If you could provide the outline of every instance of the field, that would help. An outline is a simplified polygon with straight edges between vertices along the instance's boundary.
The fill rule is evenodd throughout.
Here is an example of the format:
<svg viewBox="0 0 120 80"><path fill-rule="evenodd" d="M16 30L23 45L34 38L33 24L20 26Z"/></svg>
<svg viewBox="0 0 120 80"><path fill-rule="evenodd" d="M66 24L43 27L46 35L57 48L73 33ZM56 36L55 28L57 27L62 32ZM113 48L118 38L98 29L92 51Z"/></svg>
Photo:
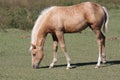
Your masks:
<svg viewBox="0 0 120 80"><path fill-rule="evenodd" d="M106 34L106 44L107 64L103 64L102 63L101 68L97 69L94 68L97 61L98 54L98 50L96 40L94 34L89 28L85 30L81 33L71 34L66 34L65 37L67 49L72 61L72 65L76 66L77 67L69 70L66 70L66 63L65 58L59 47L58 54L58 61L53 69L49 69L48 67L52 60L52 39L50 35L48 35L46 41L44 49L45 49L45 56L41 64L41 68L39 69L32 69L31 64L31 56L29 51L30 41L30 37L31 31L25 31L17 29L7 29L5 32L3 31L0 32L0 80L120 80L120 25L120 10L111 10L109 11L110 17L109 28L107 33Z"/></svg>

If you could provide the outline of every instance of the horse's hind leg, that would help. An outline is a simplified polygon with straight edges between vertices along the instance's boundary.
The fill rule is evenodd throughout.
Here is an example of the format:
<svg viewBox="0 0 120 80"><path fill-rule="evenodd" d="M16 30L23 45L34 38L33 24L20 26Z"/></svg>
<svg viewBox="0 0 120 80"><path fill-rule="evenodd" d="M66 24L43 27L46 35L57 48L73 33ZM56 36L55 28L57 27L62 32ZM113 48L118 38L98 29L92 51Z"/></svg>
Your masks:
<svg viewBox="0 0 120 80"><path fill-rule="evenodd" d="M104 37L103 33L101 33L102 38L103 36L102 41L102 63L106 63L106 55L105 52L106 54L105 49L105 35Z"/></svg>
<svg viewBox="0 0 120 80"><path fill-rule="evenodd" d="M94 32L95 32L98 44L99 51L99 55L97 64L95 68L99 68L102 60L103 63L107 62L106 61L105 48L105 36L103 34L100 30L94 30Z"/></svg>
<svg viewBox="0 0 120 80"><path fill-rule="evenodd" d="M58 40L55 34L52 34L53 42L53 58L52 62L49 67L50 68L54 67L54 65L57 61L57 56L58 44Z"/></svg>
<svg viewBox="0 0 120 80"><path fill-rule="evenodd" d="M64 37L64 33L60 31L58 31L57 30L56 35L60 44L60 46L66 58L67 64L67 68L65 69L69 69L72 68L70 64L70 59L68 53L67 55L67 51L65 45Z"/></svg>

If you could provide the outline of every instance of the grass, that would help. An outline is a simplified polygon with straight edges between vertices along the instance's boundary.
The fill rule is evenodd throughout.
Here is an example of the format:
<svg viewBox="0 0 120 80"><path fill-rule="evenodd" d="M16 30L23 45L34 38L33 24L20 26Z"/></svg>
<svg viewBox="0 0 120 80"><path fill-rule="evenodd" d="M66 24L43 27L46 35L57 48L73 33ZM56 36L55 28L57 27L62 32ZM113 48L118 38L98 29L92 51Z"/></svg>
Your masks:
<svg viewBox="0 0 120 80"><path fill-rule="evenodd" d="M65 37L67 49L70 56L72 60L72 65L76 65L77 67L73 69L69 70L66 70L66 63L64 55L62 53L60 48L59 47L58 54L58 62L56 63L56 67L52 69L48 69L48 67L52 60L52 39L50 35L48 35L46 41L44 49L45 49L45 56L40 66L42 67L39 69L32 69L31 64L31 56L28 49L29 49L30 43L30 31L26 31L15 29L8 29L7 32L0 31L0 80L119 80L120 78L119 74L120 74L120 49L120 29L119 24L120 26L119 20L120 14L120 10L112 10L109 12L110 16L109 29L107 35L106 33L107 38L106 45L107 58L108 62L107 64L103 64L101 65L102 67L98 69L94 69L97 59L98 54L98 50L96 41L95 37L93 33L89 28L85 30L80 34L79 33L75 34L66 34Z"/></svg>

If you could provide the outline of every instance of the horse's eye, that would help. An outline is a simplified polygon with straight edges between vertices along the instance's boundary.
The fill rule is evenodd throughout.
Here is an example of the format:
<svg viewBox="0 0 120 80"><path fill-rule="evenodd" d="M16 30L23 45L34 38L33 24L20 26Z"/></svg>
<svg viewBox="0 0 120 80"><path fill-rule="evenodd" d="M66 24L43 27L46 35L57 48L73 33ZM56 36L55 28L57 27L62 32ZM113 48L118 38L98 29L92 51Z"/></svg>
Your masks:
<svg viewBox="0 0 120 80"><path fill-rule="evenodd" d="M33 54L33 56L36 56L36 54Z"/></svg>

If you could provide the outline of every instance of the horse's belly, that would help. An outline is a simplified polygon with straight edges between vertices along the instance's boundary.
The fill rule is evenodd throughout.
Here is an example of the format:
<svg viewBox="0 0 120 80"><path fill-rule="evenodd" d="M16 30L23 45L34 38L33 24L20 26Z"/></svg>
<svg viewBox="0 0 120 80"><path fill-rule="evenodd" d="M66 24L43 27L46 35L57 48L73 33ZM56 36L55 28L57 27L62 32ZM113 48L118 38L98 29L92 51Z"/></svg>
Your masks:
<svg viewBox="0 0 120 80"><path fill-rule="evenodd" d="M68 32L69 33L80 32L86 28L88 26L86 22L84 21L82 22L80 22L76 24L72 23L70 23L64 26L64 29L66 33Z"/></svg>

